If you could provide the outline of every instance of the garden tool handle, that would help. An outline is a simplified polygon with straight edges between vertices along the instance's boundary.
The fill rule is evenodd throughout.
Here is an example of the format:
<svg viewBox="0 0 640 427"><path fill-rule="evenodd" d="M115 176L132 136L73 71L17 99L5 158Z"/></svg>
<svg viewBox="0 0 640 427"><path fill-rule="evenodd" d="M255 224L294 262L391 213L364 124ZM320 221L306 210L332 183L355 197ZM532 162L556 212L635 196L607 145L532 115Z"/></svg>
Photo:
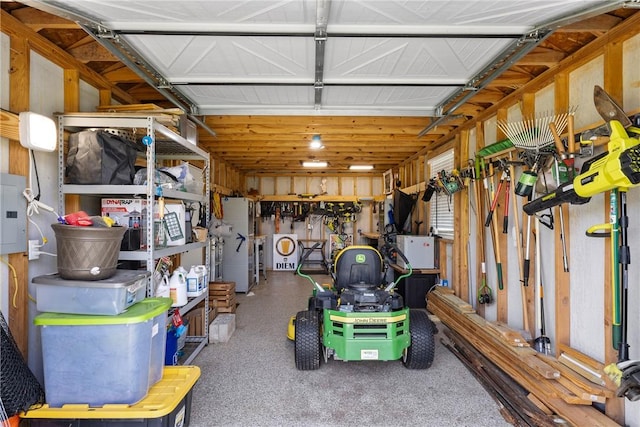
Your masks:
<svg viewBox="0 0 640 427"><path fill-rule="evenodd" d="M557 128L554 122L549 123L549 127L553 136L554 140L555 147L557 152L562 158L566 157L564 146L562 142L558 133Z"/></svg>
<svg viewBox="0 0 640 427"><path fill-rule="evenodd" d="M574 123L575 123L573 114L569 114L567 118L568 138L568 150L570 154L570 155L574 156L576 149L575 140L575 136Z"/></svg>

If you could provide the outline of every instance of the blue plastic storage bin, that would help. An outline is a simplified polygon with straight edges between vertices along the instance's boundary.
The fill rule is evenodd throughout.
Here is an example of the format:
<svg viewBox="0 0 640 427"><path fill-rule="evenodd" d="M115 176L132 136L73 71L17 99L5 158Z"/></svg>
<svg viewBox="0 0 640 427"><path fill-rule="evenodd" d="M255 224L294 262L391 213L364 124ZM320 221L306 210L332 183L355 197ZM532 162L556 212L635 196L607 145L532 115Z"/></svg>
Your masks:
<svg viewBox="0 0 640 427"><path fill-rule="evenodd" d="M46 402L52 407L75 403L98 407L108 404L133 404L146 396L154 376L153 372L160 359L157 355L152 356L152 349L159 347L160 338L154 342L155 337L164 334L160 318L165 319L172 300L168 298L150 298L132 306L125 313L114 316L97 316L54 313L43 313L34 319L35 324L42 327L41 332Z"/></svg>
<svg viewBox="0 0 640 427"><path fill-rule="evenodd" d="M165 359L165 353L167 336L166 331L168 319L166 309L153 318L152 332L151 357L149 375L149 386L152 386L162 379ZM141 301L141 304L154 304L159 299L155 298L150 298Z"/></svg>

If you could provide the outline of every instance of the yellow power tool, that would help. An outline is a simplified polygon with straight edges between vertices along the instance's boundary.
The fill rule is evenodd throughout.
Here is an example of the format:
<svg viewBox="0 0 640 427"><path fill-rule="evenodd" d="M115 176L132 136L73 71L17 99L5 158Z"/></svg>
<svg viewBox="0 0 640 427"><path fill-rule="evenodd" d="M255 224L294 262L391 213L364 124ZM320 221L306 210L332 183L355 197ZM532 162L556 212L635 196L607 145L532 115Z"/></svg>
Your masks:
<svg viewBox="0 0 640 427"><path fill-rule="evenodd" d="M583 204L588 202L592 196L616 188L626 189L640 185L640 140L629 136L621 122L616 120L612 120L607 124L610 128L610 140L608 144L608 150L584 163L582 168L583 172L576 176L573 180L560 186L554 191L546 194L524 205L523 209L529 216L538 212L563 203L578 204ZM640 134L640 129L633 127L628 127L629 132Z"/></svg>

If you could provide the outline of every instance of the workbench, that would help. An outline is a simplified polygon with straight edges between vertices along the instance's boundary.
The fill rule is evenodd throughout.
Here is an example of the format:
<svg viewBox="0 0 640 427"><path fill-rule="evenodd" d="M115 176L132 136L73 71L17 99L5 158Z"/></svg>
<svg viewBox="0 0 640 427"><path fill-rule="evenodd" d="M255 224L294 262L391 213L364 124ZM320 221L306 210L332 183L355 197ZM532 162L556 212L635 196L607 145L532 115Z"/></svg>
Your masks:
<svg viewBox="0 0 640 427"><path fill-rule="evenodd" d="M405 306L412 308L426 308L426 294L433 286L437 284L440 274L440 268L433 269L413 269L412 275L401 280L396 286L396 290L404 299ZM409 271L396 264L389 264L394 272L394 281Z"/></svg>

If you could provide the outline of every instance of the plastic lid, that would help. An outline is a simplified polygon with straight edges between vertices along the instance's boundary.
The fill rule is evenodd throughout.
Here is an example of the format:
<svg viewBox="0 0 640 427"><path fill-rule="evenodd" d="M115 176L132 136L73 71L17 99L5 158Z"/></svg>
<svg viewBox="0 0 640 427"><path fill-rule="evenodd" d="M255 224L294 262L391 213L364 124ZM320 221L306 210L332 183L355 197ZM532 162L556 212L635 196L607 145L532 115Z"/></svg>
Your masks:
<svg viewBox="0 0 640 427"><path fill-rule="evenodd" d="M72 280L61 278L59 273L48 274L34 277L31 281L36 284L76 287L107 288L118 288L128 286L140 280L148 278L151 274L147 271L139 270L132 270L116 269L114 275L108 278L99 280Z"/></svg>
<svg viewBox="0 0 640 427"><path fill-rule="evenodd" d="M180 410L179 405L192 390L200 376L202 370L197 366L164 366L162 379L150 388L147 395L140 401L132 405L124 404L109 404L102 407L90 407L86 404L66 404L59 408L52 408L47 404L20 414L21 418L38 419L48 419L67 420L72 419L83 425L98 425L99 419L101 425L118 425L117 421L120 420L120 424L133 425L161 425L158 419ZM97 420L94 422L86 422L82 420ZM126 423L123 419L131 420Z"/></svg>
<svg viewBox="0 0 640 427"><path fill-rule="evenodd" d="M128 308L124 313L117 315L83 315L47 312L39 315L34 318L34 324L40 326L80 326L103 325L129 324L140 323L151 319L168 310L173 302L171 298L148 298Z"/></svg>

